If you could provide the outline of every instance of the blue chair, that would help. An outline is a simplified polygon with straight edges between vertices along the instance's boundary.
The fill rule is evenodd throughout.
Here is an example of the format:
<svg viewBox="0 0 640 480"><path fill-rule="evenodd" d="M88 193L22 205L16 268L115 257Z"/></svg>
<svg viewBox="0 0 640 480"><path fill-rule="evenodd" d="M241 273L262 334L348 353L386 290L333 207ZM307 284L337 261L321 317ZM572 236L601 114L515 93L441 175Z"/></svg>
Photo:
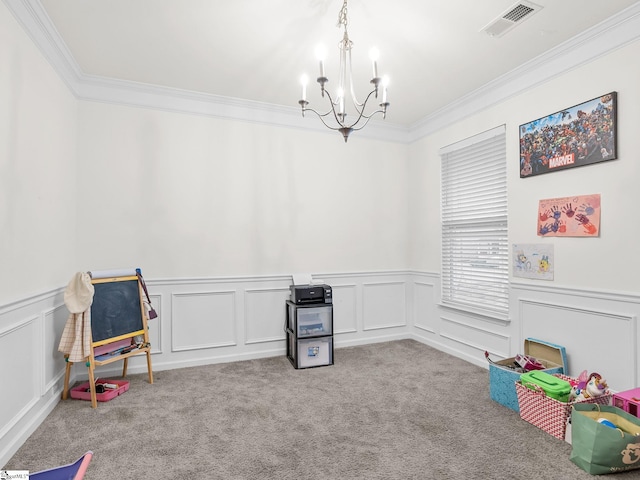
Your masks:
<svg viewBox="0 0 640 480"><path fill-rule="evenodd" d="M29 478L37 480L81 480L83 479L88 466L92 458L93 453L92 451L88 451L74 463L49 469L34 473L30 473Z"/></svg>

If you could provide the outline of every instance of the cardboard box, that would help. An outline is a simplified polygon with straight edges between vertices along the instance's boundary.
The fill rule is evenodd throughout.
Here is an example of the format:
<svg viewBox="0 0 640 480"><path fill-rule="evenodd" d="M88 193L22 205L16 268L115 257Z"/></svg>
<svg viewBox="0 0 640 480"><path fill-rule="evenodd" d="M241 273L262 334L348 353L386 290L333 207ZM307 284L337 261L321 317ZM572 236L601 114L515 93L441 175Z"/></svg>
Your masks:
<svg viewBox="0 0 640 480"><path fill-rule="evenodd" d="M517 412L520 411L515 385L516 382L520 380L521 373L509 368L508 365L513 365L516 357L513 357L493 363L489 365L490 395L491 399ZM567 360L565 348L561 346L540 340L529 338L524 341L524 354L529 355L535 358L546 367L543 371L549 374L564 373L567 371Z"/></svg>
<svg viewBox="0 0 640 480"><path fill-rule="evenodd" d="M96 393L97 401L102 402L108 401L125 392L129 389L129 380L102 380L97 383L109 383L118 385L118 389L112 389L104 391L104 393ZM82 384L71 389L70 394L71 398L91 401L91 392L86 390L90 388L89 381Z"/></svg>

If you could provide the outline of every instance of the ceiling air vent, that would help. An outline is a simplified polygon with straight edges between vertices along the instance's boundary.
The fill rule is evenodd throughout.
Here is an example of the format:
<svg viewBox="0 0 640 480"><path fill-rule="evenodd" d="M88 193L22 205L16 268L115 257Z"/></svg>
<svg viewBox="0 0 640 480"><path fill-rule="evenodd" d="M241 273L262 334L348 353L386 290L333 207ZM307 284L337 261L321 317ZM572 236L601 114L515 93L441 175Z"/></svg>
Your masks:
<svg viewBox="0 0 640 480"><path fill-rule="evenodd" d="M530 2L519 2L510 7L498 17L481 29L489 35L495 37L500 37L516 26L532 16L544 7Z"/></svg>

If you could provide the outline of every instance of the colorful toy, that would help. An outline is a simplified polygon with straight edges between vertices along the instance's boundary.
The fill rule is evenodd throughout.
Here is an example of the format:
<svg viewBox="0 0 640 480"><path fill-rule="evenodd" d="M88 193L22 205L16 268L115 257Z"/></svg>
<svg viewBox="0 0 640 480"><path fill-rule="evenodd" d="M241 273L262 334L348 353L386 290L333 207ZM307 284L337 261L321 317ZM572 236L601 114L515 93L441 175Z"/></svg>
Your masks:
<svg viewBox="0 0 640 480"><path fill-rule="evenodd" d="M569 401L583 401L589 398L598 397L608 392L608 386L606 380L603 379L601 375L595 372L588 374L585 369L578 378L578 382L573 382L571 392L569 397Z"/></svg>
<svg viewBox="0 0 640 480"><path fill-rule="evenodd" d="M542 370L546 368L542 363L532 356L528 355L517 354L514 359L515 363L519 365L525 372L533 370Z"/></svg>
<svg viewBox="0 0 640 480"><path fill-rule="evenodd" d="M612 405L625 411L636 417L640 417L640 388L637 388L616 393L612 396Z"/></svg>
<svg viewBox="0 0 640 480"><path fill-rule="evenodd" d="M599 418L597 421L602 424L611 428L617 429L618 428L615 424L608 420L604 418Z"/></svg>

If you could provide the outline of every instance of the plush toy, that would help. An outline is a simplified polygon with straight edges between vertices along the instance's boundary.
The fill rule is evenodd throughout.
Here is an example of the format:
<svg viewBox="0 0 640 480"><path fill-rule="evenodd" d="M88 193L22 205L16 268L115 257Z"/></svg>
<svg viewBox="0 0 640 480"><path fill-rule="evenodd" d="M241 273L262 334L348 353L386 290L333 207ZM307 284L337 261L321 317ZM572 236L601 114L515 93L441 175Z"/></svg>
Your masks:
<svg viewBox="0 0 640 480"><path fill-rule="evenodd" d="M607 383L600 374L594 372L589 375L588 376L586 370L579 375L577 383L573 384L569 397L569 401L583 401L590 398L598 397L606 393L608 387Z"/></svg>
<svg viewBox="0 0 640 480"><path fill-rule="evenodd" d="M597 373L592 373L589 377L585 387L581 392L581 394L585 399L600 396L606 393L608 386L605 380Z"/></svg>
<svg viewBox="0 0 640 480"><path fill-rule="evenodd" d="M570 402L575 401L578 396L583 389L586 385L588 378L588 374L587 370L583 370L576 380L570 380L571 388L569 399Z"/></svg>

